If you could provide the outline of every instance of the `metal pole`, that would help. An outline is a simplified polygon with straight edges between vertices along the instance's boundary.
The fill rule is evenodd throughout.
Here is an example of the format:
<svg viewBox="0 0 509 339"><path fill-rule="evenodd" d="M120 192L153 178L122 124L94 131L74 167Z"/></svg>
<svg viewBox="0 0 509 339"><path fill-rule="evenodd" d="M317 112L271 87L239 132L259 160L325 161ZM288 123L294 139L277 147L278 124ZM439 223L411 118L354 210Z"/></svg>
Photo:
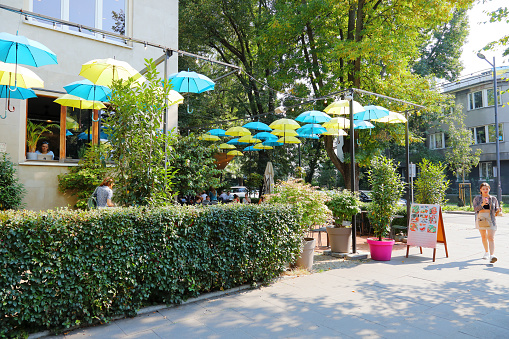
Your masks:
<svg viewBox="0 0 509 339"><path fill-rule="evenodd" d="M355 193L355 134L353 114L353 100L354 94L353 90L352 90L348 99L349 101L350 128L350 152L351 160L351 191ZM353 215L352 220L352 253L357 253L356 246L356 215Z"/></svg>
<svg viewBox="0 0 509 339"><path fill-rule="evenodd" d="M496 144L496 154L497 176L497 199L501 204L502 200L501 176L502 170L501 172L500 162L499 139L499 135L498 112L498 103L497 82L497 78L495 62L495 57L493 57L493 73L494 91L494 95L495 103L494 101L495 115L495 122Z"/></svg>
<svg viewBox="0 0 509 339"><path fill-rule="evenodd" d="M167 170L167 137L168 103L168 98L169 97L165 96L165 107L163 113L164 114L163 121L163 126L164 148L164 167L165 171L164 180L164 190L166 191L167 182L166 178ZM166 84L168 77L168 50L164 50L164 80L165 84Z"/></svg>
<svg viewBox="0 0 509 339"><path fill-rule="evenodd" d="M407 190L406 194L407 202L407 217L409 221L409 219L411 206L410 185L410 170L409 149L409 132L408 113L408 109L405 113L406 122L405 123L405 140L406 162L406 176Z"/></svg>

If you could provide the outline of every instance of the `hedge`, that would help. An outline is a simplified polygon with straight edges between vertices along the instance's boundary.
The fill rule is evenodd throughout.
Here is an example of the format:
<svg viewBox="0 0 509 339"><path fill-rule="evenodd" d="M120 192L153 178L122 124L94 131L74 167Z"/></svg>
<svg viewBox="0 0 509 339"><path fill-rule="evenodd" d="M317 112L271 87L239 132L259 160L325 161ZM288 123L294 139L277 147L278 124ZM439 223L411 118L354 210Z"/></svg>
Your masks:
<svg viewBox="0 0 509 339"><path fill-rule="evenodd" d="M267 282L279 275L289 262L293 262L300 250L303 229L298 222L297 210L288 205L238 205L229 204L202 208L182 207L169 207L156 209L138 208L86 211L65 210L44 212L14 211L0 213L0 334L11 335L50 328L59 329L81 324L89 324L95 321L107 321L116 315L132 316L144 305L156 303L178 303L205 292L229 288L247 283Z"/></svg>

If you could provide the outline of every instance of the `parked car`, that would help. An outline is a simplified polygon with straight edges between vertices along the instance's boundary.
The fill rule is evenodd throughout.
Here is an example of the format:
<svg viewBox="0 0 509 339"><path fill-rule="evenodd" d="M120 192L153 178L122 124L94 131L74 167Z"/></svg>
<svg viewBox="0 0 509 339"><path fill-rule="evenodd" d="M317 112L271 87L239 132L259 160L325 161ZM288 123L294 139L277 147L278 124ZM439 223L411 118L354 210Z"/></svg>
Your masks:
<svg viewBox="0 0 509 339"><path fill-rule="evenodd" d="M371 191L361 190L363 191L359 191L359 199L363 202L372 202ZM402 206L407 204L407 203L406 199L399 199L399 200L397 204Z"/></svg>
<svg viewBox="0 0 509 339"><path fill-rule="evenodd" d="M235 194L242 200L246 195L247 193L248 192L246 187L244 186L234 186L230 188L230 191L229 200L232 201Z"/></svg>

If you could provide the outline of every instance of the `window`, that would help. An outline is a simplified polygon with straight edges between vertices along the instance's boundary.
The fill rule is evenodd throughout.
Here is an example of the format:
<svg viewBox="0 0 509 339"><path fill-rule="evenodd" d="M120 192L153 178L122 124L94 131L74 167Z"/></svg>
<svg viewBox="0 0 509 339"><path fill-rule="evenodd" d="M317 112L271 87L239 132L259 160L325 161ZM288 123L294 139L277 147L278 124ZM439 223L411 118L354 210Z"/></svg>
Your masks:
<svg viewBox="0 0 509 339"><path fill-rule="evenodd" d="M495 124L491 124L493 125L488 125L488 142L493 143L497 142L496 141L496 133ZM501 123L499 123L499 141L503 141L503 124Z"/></svg>
<svg viewBox="0 0 509 339"><path fill-rule="evenodd" d="M479 165L479 173L480 179L483 179L488 180L489 178L493 178L494 176L493 166L491 162L480 162Z"/></svg>
<svg viewBox="0 0 509 339"><path fill-rule="evenodd" d="M478 127L477 126L475 135L476 139L476 143L486 143L486 130L485 126L481 126L483 127Z"/></svg>
<svg viewBox="0 0 509 339"><path fill-rule="evenodd" d="M494 106L494 89L486 89L479 91L473 92L468 94L468 110L472 110L485 107ZM500 106L502 102L500 91L501 90L497 90L498 94L498 100Z"/></svg>
<svg viewBox="0 0 509 339"><path fill-rule="evenodd" d="M125 35L126 29L125 15L126 13L126 4L128 0L30 0L31 7L31 11L45 15L111 32L123 35ZM104 37L100 34L84 30L80 32L78 28L65 26L44 20L40 19L32 19L32 22L36 22L40 24L49 25L63 30L76 32L76 34L87 36L95 36L101 39L107 39L111 41L118 41L118 39Z"/></svg>
<svg viewBox="0 0 509 339"><path fill-rule="evenodd" d="M496 143L496 135L495 124L490 125L480 126L471 128L474 144L489 143ZM504 141L503 134L503 124L499 122L499 141Z"/></svg>
<svg viewBox="0 0 509 339"><path fill-rule="evenodd" d="M441 149L446 147L446 143L448 143L448 137L444 134L446 133L432 133L434 134L430 134L430 149Z"/></svg>

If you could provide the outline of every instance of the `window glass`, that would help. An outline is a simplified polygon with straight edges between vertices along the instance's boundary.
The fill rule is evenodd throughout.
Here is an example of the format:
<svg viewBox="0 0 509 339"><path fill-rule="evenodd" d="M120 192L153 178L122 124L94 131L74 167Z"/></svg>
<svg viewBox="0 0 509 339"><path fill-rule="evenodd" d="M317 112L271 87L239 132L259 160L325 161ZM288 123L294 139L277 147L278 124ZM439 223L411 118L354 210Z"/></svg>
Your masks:
<svg viewBox="0 0 509 339"><path fill-rule="evenodd" d="M69 21L84 25L86 26L95 27L96 0L69 0ZM95 34L87 30L82 30L82 33L92 35ZM78 28L74 27L69 27L70 30L78 31Z"/></svg>
<svg viewBox="0 0 509 339"><path fill-rule="evenodd" d="M474 144L475 144L477 143L475 131L475 128L472 128L470 129L472 133L472 139Z"/></svg>
<svg viewBox="0 0 509 339"><path fill-rule="evenodd" d="M479 92L475 92L473 96L474 96L474 108L478 108L483 107L483 101L482 91L477 91Z"/></svg>
<svg viewBox="0 0 509 339"><path fill-rule="evenodd" d="M125 35L125 1L121 0L103 0L102 21L102 30L113 32L118 34Z"/></svg>
<svg viewBox="0 0 509 339"><path fill-rule="evenodd" d="M474 94L470 93L468 95L468 100L469 110L472 110L474 108L473 103L473 95Z"/></svg>
<svg viewBox="0 0 509 339"><path fill-rule="evenodd" d="M48 97L40 97L27 99L27 117L32 123L41 125L45 127L52 124L60 125L60 106L52 101L56 98ZM41 152L41 146L43 142L48 142L50 151L54 152L54 160L58 160L60 147L60 132L58 128L49 128L53 133L44 132L37 143L36 150Z"/></svg>
<svg viewBox="0 0 509 339"><path fill-rule="evenodd" d="M480 171L479 172L480 178L484 178L487 179L493 177L493 166L491 162L481 162L479 167Z"/></svg>
<svg viewBox="0 0 509 339"><path fill-rule="evenodd" d="M32 11L43 15L50 16L56 18L62 18L61 5L61 0L33 0L33 6ZM34 19L35 21L47 24L53 25L53 22L41 19ZM57 23L56 27L61 27L61 25Z"/></svg>
<svg viewBox="0 0 509 339"><path fill-rule="evenodd" d="M488 101L487 105L489 106L493 106L494 104L494 90L492 89L488 89L487 92L487 101ZM502 101L501 100L501 96L500 89L497 89L498 96L497 97L499 105L500 105Z"/></svg>
<svg viewBox="0 0 509 339"><path fill-rule="evenodd" d="M444 139L445 146L446 148L451 146L450 143L450 139L448 133L444 133L444 137L445 141Z"/></svg>
<svg viewBox="0 0 509 339"><path fill-rule="evenodd" d="M92 110L89 110L67 107L66 128L67 126L66 137L66 159L78 159L82 158L88 144L90 144L92 139Z"/></svg>
<svg viewBox="0 0 509 339"><path fill-rule="evenodd" d="M483 126L481 127L476 127L476 135L477 143L486 143L485 127Z"/></svg>
<svg viewBox="0 0 509 339"><path fill-rule="evenodd" d="M437 149L444 148L443 141L443 134L441 133L436 133L435 136L436 147Z"/></svg>

